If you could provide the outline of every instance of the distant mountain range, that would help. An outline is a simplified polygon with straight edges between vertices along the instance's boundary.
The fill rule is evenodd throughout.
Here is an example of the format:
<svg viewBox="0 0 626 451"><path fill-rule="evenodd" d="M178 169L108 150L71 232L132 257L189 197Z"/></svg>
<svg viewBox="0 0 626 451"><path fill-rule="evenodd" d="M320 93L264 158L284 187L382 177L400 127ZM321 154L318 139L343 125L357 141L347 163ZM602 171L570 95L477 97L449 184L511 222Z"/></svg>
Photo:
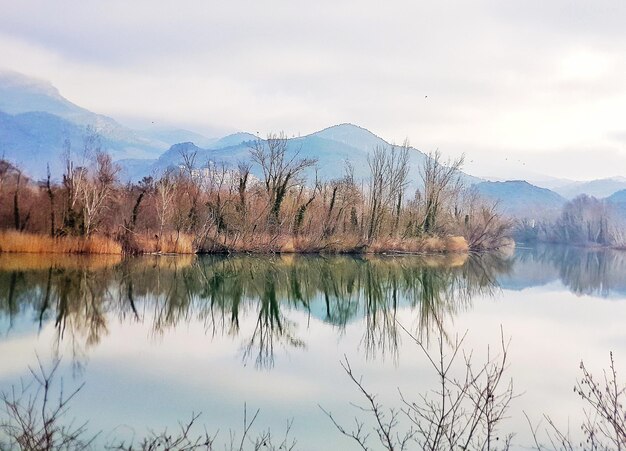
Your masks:
<svg viewBox="0 0 626 451"><path fill-rule="evenodd" d="M100 134L103 146L121 166L123 180L136 181L146 175L157 174L169 167L180 164L182 152L196 152L196 163L222 162L234 168L238 161L248 159L251 142L259 138L251 133L237 133L220 138L210 138L189 130L174 128L155 128L148 130L133 130L106 116L94 113L65 99L54 86L47 82L30 78L16 72L0 72L0 155L17 164L33 178L44 178L49 163L53 174L61 175L62 157L67 141L76 155L80 154L87 127L91 127ZM461 174L465 183L474 186L484 196L497 202L501 211L514 216L532 217L558 212L566 201L582 193L604 198L626 211L626 178L620 177L582 182L543 177L533 184L523 181L492 182L466 174ZM352 124L339 124L308 135L288 139L288 148L304 157L318 159L318 175L325 180L342 177L346 161L351 162L356 179L364 179L370 174L366 156L377 146L390 147L389 143L368 130ZM427 156L417 149L410 149L410 167L411 189L418 187L420 170Z"/></svg>
<svg viewBox="0 0 626 451"><path fill-rule="evenodd" d="M606 198L606 201L614 206L615 210L618 214L622 218L626 219L626 189L614 193L610 196Z"/></svg>
<svg viewBox="0 0 626 451"><path fill-rule="evenodd" d="M325 180L340 178L344 175L347 161L351 162L356 180L363 180L369 175L368 155L377 146L390 148L390 144L366 129L352 124L341 124L301 137L288 138L287 142L288 150L292 152L298 152L300 157L317 159L318 175ZM174 144L156 160L124 160L120 161L125 171L125 177L135 180L142 175L161 172L167 168L181 163L183 152L192 152L196 154L196 162L203 164L208 161L223 162L233 169L239 161L250 159L250 149L257 137L247 133L237 133L216 141L207 148L201 148L190 142ZM411 188L417 188L420 179L419 172L427 156L419 150L413 148L409 153ZM473 184L482 180L467 174L462 173L462 177L466 183ZM311 169L307 175L312 179L315 170ZM252 168L258 174L258 168Z"/></svg>
<svg viewBox="0 0 626 451"><path fill-rule="evenodd" d="M626 177L614 177L582 182L572 182L552 189L567 199L572 199L582 194L585 194L599 198L604 198L610 196L618 191L626 189Z"/></svg>
<svg viewBox="0 0 626 451"><path fill-rule="evenodd" d="M181 137L197 139L205 137L183 130L157 130L146 132L136 131L123 126L110 117L91 112L73 103L61 96L57 89L47 82L30 78L17 72L0 72L0 154L16 163L35 178L43 178L46 173L46 167L49 163L53 173L60 173L62 154L68 140L74 152L80 152L87 127L91 127L101 135L103 147L116 159L132 158L143 159L156 158L178 140L171 140Z"/></svg>
<svg viewBox="0 0 626 451"><path fill-rule="evenodd" d="M531 217L550 216L558 214L567 200L557 193L548 189L535 186L525 181L517 181L491 182L487 181L476 184L475 187L482 196L493 201L497 202L497 208L504 213L516 217Z"/></svg>

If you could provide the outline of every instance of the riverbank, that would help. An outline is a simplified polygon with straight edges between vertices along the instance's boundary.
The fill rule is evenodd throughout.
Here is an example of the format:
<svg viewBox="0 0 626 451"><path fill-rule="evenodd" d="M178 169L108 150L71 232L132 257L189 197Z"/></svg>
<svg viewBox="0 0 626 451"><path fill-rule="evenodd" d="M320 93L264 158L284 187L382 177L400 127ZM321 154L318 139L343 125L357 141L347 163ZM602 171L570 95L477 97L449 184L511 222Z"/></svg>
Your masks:
<svg viewBox="0 0 626 451"><path fill-rule="evenodd" d="M150 254L186 254L253 253L257 254L278 253L363 254L403 253L412 254L467 253L470 249L465 238L458 236L437 237L433 236L406 239L380 238L368 243L351 236L325 239L314 239L305 237L257 235L246 240L220 241L205 240L201 245L194 245L194 241L190 235L172 233L163 237L136 234L129 240L122 242L116 237L101 235L94 235L87 237L62 236L58 237L14 231L1 231L0 236L0 253L65 254L107 254L116 255L131 254L135 255Z"/></svg>

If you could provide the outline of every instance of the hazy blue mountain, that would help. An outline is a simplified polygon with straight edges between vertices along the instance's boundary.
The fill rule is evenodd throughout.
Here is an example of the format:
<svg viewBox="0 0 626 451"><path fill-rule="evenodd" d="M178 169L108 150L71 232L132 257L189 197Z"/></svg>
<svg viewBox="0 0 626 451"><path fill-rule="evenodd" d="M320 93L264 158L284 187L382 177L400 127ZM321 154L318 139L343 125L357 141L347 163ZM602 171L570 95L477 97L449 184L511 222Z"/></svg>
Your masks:
<svg viewBox="0 0 626 451"><path fill-rule="evenodd" d="M210 138L198 133L189 130L176 128L164 128L161 127L157 128L145 129L137 131L140 135L159 142L166 144L169 146L179 143L186 142L194 142L197 146L209 148L219 140L216 138Z"/></svg>
<svg viewBox="0 0 626 451"><path fill-rule="evenodd" d="M572 199L582 194L585 194L599 198L604 198L609 196L618 191L626 189L626 177L610 177L612 178L599 179L586 182L576 182L555 188L554 190L565 198Z"/></svg>
<svg viewBox="0 0 626 451"><path fill-rule="evenodd" d="M122 159L115 161L121 169L118 175L120 180L125 183L131 181L136 182L147 176L154 176L154 168L157 161L156 159Z"/></svg>
<svg viewBox="0 0 626 451"><path fill-rule="evenodd" d="M257 140L256 136L252 134L243 132L239 132L237 133L231 134L216 140L206 147L212 149L222 149L224 148L242 145L246 145L253 142ZM189 140L200 146L203 146L198 142L193 140Z"/></svg>
<svg viewBox="0 0 626 451"><path fill-rule="evenodd" d="M70 145L70 149L75 158L81 157L86 128L55 115L44 112L31 112L13 115L0 112L0 155L12 161L17 164L32 177L38 179L45 177L48 163L54 177L59 178L63 168L63 153L66 147L66 140ZM127 157L146 157L146 147L136 147L127 141L114 139L109 136L102 135L101 143L103 148L111 154L115 160Z"/></svg>
<svg viewBox="0 0 626 451"><path fill-rule="evenodd" d="M373 133L366 129L350 123L344 123L323 129L308 136L315 136L324 139L341 143L368 153L377 146L389 147L389 143Z"/></svg>
<svg viewBox="0 0 626 451"><path fill-rule="evenodd" d="M506 181L504 182L482 182L475 185L478 192L483 196L494 201L498 202L498 209L502 212L515 217L533 218L558 213L566 201L562 196L550 190L532 185L525 181Z"/></svg>
<svg viewBox="0 0 626 451"><path fill-rule="evenodd" d="M16 72L2 71L0 75L0 110L10 114L17 114L36 111L49 113L60 117L77 124L85 125L110 121L114 123L113 119L98 115L78 106L61 96L58 90L51 84L45 81L31 78Z"/></svg>
<svg viewBox="0 0 626 451"><path fill-rule="evenodd" d="M626 203L626 189L624 189L614 193L610 196L606 198L607 201L613 203Z"/></svg>
<svg viewBox="0 0 626 451"><path fill-rule="evenodd" d="M626 220L626 189L624 189L614 193L610 196L605 199L606 202L612 204L620 217Z"/></svg>
<svg viewBox="0 0 626 451"><path fill-rule="evenodd" d="M47 82L31 78L15 72L0 72L0 111L5 113L0 118L0 152L18 163L34 177L40 178L45 175L46 164L50 163L53 173L59 174L64 143L68 139L74 150L80 149L87 125L93 127L102 137L103 148L109 151L123 168L123 179L137 180L146 175L158 172L181 163L181 150L197 153L196 162L199 167L208 161L223 162L234 168L238 161L250 159L250 146L258 137L249 133L237 133L218 139L212 139L191 131L178 129L156 128L140 132L124 127L111 118L94 113L65 99L54 86ZM389 143L364 128L349 124L340 124L306 136L288 139L289 151L298 151L301 157L318 159L319 176L326 180L343 177L346 160L352 164L357 179L365 179L369 173L367 156L377 146L390 147ZM410 157L412 189L419 185L421 168L427 156L416 149L411 149ZM481 180L463 173L463 178L470 184ZM311 179L315 175L312 169L307 175Z"/></svg>
<svg viewBox="0 0 626 451"><path fill-rule="evenodd" d="M575 183L575 180L568 179L551 176L527 169L523 166L516 165L518 166L501 168L497 174L481 174L481 177L486 181L497 181L501 182L513 180L525 180L531 184L542 188L546 188L555 191L554 189Z"/></svg>
<svg viewBox="0 0 626 451"><path fill-rule="evenodd" d="M318 176L325 180L340 178L345 174L346 162L350 162L357 180L366 179L369 175L368 156L376 146L391 147L389 143L364 128L349 124L340 124L306 136L290 138L287 142L289 153L297 152L301 158L318 159ZM237 133L218 140L208 148L201 148L192 143L184 143L173 146L167 151L150 167L150 171L157 173L182 162L181 151L196 152L196 165L202 166L209 161L223 163L234 169L239 161L250 160L250 149L257 137L247 133ZM420 170L427 156L417 149L411 148L409 154L411 190L420 185ZM481 180L466 174L461 174L467 183L471 184ZM306 175L311 181L315 175L315 169L310 169ZM253 173L260 177L259 168L253 166Z"/></svg>
<svg viewBox="0 0 626 451"><path fill-rule="evenodd" d="M185 142L183 143L179 143L172 146L156 160L156 162L160 168L166 168L169 166L181 164L183 161L182 155L186 153L190 155L194 153L196 154L196 166L202 166L209 160L205 156L208 151L207 149L203 149L190 142Z"/></svg>
<svg viewBox="0 0 626 451"><path fill-rule="evenodd" d="M288 152L299 152L300 158L317 158L321 174L326 180L343 176L345 164L345 159L360 153L359 151L350 146L310 135L304 138L294 138L288 140ZM179 165L182 161L182 152L196 152L196 165L203 166L208 162L223 163L232 168L236 168L238 161L250 161L250 151L253 140L247 140L235 145L220 148L208 149L199 148L192 143L181 143L173 146L159 157L152 167L150 171L161 172L169 167ZM365 175L365 168L359 167L359 175ZM260 176L259 170L255 165L252 172ZM315 172L311 171L307 176L313 177ZM362 160L367 155L358 155ZM231 139L222 141L222 143L228 143Z"/></svg>
<svg viewBox="0 0 626 451"><path fill-rule="evenodd" d="M0 111L18 118L21 127L26 129L32 137L36 132L36 140L42 144L50 143L51 149L49 153L55 154L59 133L70 133L68 137L74 145L80 145L87 126L91 127L99 133L115 158L155 158L172 144L145 136L121 125L111 118L91 112L65 99L54 86L47 82L31 78L15 72L0 72ZM0 144L5 146L10 142L13 147L23 148L32 147L32 142L18 143L22 135L8 126L0 137ZM81 130L77 141L75 131ZM45 115L33 115L33 113L48 113ZM32 124L27 123L31 118L35 122ZM19 134L11 135L12 131Z"/></svg>
<svg viewBox="0 0 626 451"><path fill-rule="evenodd" d="M59 117L45 113L36 112L13 115L0 112L0 155L11 161L34 178L43 178L46 174L46 166L50 162L52 172L60 172L61 168L62 154L66 137L71 140L83 135L83 129Z"/></svg>

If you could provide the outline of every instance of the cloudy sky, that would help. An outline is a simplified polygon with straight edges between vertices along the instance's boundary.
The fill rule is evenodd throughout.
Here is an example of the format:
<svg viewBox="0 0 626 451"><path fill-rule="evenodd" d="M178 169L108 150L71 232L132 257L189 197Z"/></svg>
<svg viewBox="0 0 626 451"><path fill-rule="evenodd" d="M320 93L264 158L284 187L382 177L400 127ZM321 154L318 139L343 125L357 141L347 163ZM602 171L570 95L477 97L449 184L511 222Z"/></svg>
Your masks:
<svg viewBox="0 0 626 451"><path fill-rule="evenodd" d="M0 66L51 81L64 96L80 105L133 126L155 123L182 126L213 136L238 130L262 133L283 130L290 135L306 134L337 123L350 122L367 128L390 141L400 142L408 137L412 145L426 151L438 149L451 157L466 153L468 171L479 175L526 176L532 171L553 176L583 179L626 174L626 1L551 0L447 2L401 1L240 1L0 0Z"/></svg>

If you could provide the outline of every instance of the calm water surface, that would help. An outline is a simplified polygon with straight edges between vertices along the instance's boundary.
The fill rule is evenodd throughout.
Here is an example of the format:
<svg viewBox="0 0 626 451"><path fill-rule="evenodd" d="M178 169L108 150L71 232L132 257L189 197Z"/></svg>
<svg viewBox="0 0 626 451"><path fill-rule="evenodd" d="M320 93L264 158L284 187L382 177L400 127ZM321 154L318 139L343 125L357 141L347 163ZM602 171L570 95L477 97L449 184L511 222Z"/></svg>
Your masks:
<svg viewBox="0 0 626 451"><path fill-rule="evenodd" d="M60 356L63 382L67 389L86 383L71 407L71 417L89 420L90 432L102 431L101 441L169 428L201 411L201 422L227 440L229 430L241 430L244 403L250 412L260 408L255 430L283 431L288 420L293 419L292 436L298 440L298 449L352 449L352 443L336 431L319 406L349 424L358 413L351 404L361 399L338 363L345 355L368 388L390 407L399 407L398 388L409 397L433 388L434 376L425 357L399 324L424 340L434 343L438 323L450 338L467 331L466 348L474 350L477 361L486 354L487 346L499 344L501 326L511 340L509 374L520 397L514 400L504 430L518 433L514 441L518 449L531 443L523 411L537 419L546 412L560 424L577 428L582 406L572 391L581 358L597 373L607 366L609 351L613 351L622 375L626 369L626 253L554 247L517 249L513 255L402 257L145 257L123 260L113 257L83 258L64 256L0 255L0 391L28 376L28 367Z"/></svg>

